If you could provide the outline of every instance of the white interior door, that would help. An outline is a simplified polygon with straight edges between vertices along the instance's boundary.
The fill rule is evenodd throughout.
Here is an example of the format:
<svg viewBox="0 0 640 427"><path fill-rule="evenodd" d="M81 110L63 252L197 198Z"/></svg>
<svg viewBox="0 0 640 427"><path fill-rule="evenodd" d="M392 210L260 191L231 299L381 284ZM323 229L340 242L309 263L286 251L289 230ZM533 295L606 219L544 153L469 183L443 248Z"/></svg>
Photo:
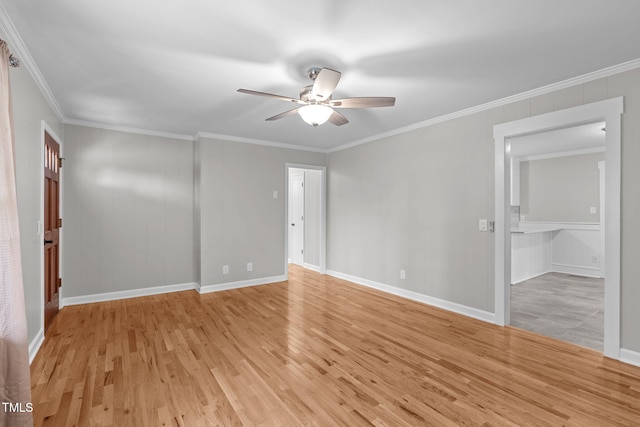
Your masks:
<svg viewBox="0 0 640 427"><path fill-rule="evenodd" d="M290 220L290 234L292 237L292 246L291 255L292 263L302 266L304 263L304 173L293 175L290 182L292 189L292 214Z"/></svg>

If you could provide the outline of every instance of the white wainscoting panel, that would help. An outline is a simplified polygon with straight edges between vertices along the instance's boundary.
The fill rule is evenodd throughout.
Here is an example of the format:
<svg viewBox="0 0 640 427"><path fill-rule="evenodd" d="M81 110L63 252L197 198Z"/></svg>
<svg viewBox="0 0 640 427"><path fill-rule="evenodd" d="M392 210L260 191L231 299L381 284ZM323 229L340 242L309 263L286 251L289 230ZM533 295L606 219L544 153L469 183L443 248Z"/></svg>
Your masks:
<svg viewBox="0 0 640 427"><path fill-rule="evenodd" d="M600 232L599 228L565 228L557 232L553 239L553 250L552 265L553 271L578 275L600 277L600 262L601 258L600 251Z"/></svg>
<svg viewBox="0 0 640 427"><path fill-rule="evenodd" d="M516 233L511 233L511 283L515 284L552 271L552 236L555 231L547 231L543 232L537 232L528 234Z"/></svg>
<svg viewBox="0 0 640 427"><path fill-rule="evenodd" d="M549 272L556 272L591 277L603 277L602 262L603 258L600 229L600 224L537 222L526 222L522 221L519 226L519 230L543 230L547 229L556 231L529 233L512 233L512 250L511 255L512 285Z"/></svg>

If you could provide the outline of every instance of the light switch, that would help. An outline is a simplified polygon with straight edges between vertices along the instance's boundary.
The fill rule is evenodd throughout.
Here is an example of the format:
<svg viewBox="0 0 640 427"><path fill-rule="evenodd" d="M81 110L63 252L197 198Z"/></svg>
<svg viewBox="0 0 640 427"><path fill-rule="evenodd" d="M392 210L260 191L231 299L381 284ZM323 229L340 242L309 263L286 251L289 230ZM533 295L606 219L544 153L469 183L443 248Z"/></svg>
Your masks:
<svg viewBox="0 0 640 427"><path fill-rule="evenodd" d="M273 199L277 199L278 197L278 192L274 190L273 193Z"/></svg>
<svg viewBox="0 0 640 427"><path fill-rule="evenodd" d="M478 230L481 231L487 231L488 227L488 220L486 219L480 219L478 225Z"/></svg>

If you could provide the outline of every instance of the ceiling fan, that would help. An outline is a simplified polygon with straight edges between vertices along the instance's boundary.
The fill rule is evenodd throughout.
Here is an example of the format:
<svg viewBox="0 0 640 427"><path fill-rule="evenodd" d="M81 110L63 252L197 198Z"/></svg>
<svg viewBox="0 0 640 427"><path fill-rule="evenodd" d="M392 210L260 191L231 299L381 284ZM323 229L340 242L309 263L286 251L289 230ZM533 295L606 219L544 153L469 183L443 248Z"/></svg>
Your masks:
<svg viewBox="0 0 640 427"><path fill-rule="evenodd" d="M313 83L301 89L299 99L262 92L238 88L238 92L277 99L302 105L299 107L265 119L268 121L275 121L298 113L305 122L315 127L328 121L337 126L341 126L349 122L345 116L333 108L368 108L394 106L396 97L356 97L332 100L332 95L341 77L341 73L332 69L312 67L308 70L308 74Z"/></svg>

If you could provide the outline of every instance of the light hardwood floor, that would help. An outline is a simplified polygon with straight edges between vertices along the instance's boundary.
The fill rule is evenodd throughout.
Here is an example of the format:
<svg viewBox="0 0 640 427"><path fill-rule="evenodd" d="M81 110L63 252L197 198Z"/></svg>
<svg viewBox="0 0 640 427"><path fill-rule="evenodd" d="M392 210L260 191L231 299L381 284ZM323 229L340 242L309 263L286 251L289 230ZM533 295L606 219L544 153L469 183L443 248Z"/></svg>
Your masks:
<svg viewBox="0 0 640 427"><path fill-rule="evenodd" d="M35 424L39 426L184 426L243 425L286 426L430 425L445 426L474 425L542 425L607 426L640 424L640 368L604 358L597 352L513 328L499 327L294 267L287 282L202 295L192 291L64 308L54 321L31 368Z"/></svg>

